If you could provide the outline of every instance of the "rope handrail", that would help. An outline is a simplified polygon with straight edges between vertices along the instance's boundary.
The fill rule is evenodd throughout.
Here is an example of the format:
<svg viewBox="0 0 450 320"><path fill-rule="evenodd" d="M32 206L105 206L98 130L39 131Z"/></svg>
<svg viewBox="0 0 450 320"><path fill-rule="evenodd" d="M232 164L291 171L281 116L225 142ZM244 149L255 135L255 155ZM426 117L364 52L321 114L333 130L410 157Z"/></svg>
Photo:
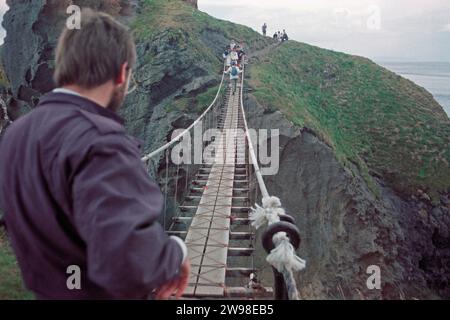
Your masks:
<svg viewBox="0 0 450 320"><path fill-rule="evenodd" d="M269 238L268 241L272 246L264 246L269 253L266 260L278 273L275 278L283 278L284 283L281 287L285 288L287 294L287 298L291 300L298 300L299 296L293 271L299 271L305 268L305 261L295 255L295 251L298 247L300 242L299 232L295 225L290 223L282 222L281 218L291 217L286 215L284 210L281 206L281 202L279 198L270 196L260 169L254 149L253 144L249 130L244 107L243 98L245 63L242 72L240 105L247 139L249 152L262 196L262 207L256 205L256 209L252 209L250 217L253 226L258 229L266 223L269 227L262 238ZM296 236L296 246L295 249L291 242ZM278 293L281 299L283 294Z"/></svg>
<svg viewBox="0 0 450 320"><path fill-rule="evenodd" d="M241 111L243 115L243 120L247 138L249 146L249 152L258 182L263 198L270 197L262 175L257 159L254 149L250 134L248 127L248 124L246 119L243 101L244 75L245 77L245 64L244 62L243 67L241 85L241 92L240 101Z"/></svg>
<svg viewBox="0 0 450 320"><path fill-rule="evenodd" d="M225 76L223 72L221 81L218 90L214 99L207 109L203 112L201 116L195 121L186 129L180 134L169 142L152 152L142 158L142 162L146 163L148 161L152 158L168 149L177 142L183 137L199 123L213 107L215 104L220 94L223 84Z"/></svg>

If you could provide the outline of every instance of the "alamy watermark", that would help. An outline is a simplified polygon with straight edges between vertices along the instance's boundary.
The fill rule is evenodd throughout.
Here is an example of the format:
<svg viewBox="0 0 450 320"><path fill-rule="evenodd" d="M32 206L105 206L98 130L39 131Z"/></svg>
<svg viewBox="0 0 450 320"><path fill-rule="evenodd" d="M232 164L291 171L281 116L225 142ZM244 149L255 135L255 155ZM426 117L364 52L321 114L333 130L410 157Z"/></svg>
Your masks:
<svg viewBox="0 0 450 320"><path fill-rule="evenodd" d="M192 164L200 165L203 164L246 164L247 160L252 163L252 157L248 156L246 145L241 143L243 137L246 137L246 132L242 129L213 129L203 130L203 123L199 122L194 128L193 135L189 134L185 134L175 145L171 150L171 160L175 165ZM261 166L261 174L266 176L275 175L279 172L280 156L279 129L274 129L270 130L264 129L257 130L249 129L249 134L252 140L254 152L258 162ZM172 135L172 141L185 131L180 129L174 131Z"/></svg>
<svg viewBox="0 0 450 320"><path fill-rule="evenodd" d="M380 7L376 5L369 5L366 9L362 10L352 10L348 8L338 8L334 10L335 24L338 27L342 27L348 29L359 29L371 31L380 31L382 28L382 12Z"/></svg>
<svg viewBox="0 0 450 320"><path fill-rule="evenodd" d="M68 276L66 281L66 285L69 290L81 290L81 269L79 266L75 265L71 265L67 267L66 272L69 276Z"/></svg>
<svg viewBox="0 0 450 320"><path fill-rule="evenodd" d="M367 268L367 269L366 273L370 275L367 280L366 283L368 289L371 290L381 290L381 269L378 265L372 265Z"/></svg>
<svg viewBox="0 0 450 320"><path fill-rule="evenodd" d="M69 7L68 5L66 12L69 16L66 21L66 27L70 30L80 30L81 28L81 9L79 6L75 5L70 5Z"/></svg>

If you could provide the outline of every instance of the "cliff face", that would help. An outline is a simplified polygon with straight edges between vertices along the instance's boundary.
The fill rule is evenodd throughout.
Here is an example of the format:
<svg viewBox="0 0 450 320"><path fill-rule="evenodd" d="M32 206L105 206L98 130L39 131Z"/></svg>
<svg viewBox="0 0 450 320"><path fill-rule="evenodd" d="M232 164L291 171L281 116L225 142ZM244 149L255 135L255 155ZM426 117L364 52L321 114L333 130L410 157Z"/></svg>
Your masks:
<svg viewBox="0 0 450 320"><path fill-rule="evenodd" d="M69 5L74 4L84 7L89 7L102 10L124 19L133 14L138 1L103 0L99 1L83 0L39 0L35 1L17 0L6 0L10 9L4 16L3 25L7 32L3 46L2 63L8 77L13 98L9 106L10 118L15 119L27 111L36 104L40 96L54 88L52 79L54 60L54 50L56 46L57 40L67 18L66 9Z"/></svg>
<svg viewBox="0 0 450 320"><path fill-rule="evenodd" d="M136 35L138 62L136 78L140 88L128 98L121 112L126 119L129 132L144 140L146 152L163 145L174 128L184 127L192 122L211 99L220 78L222 48L232 39L245 42L249 53L255 53L248 75L251 88L245 99L251 128L281 128L281 150L280 171L277 176L267 177L269 192L280 197L288 212L297 218L303 241L300 255L308 260L308 268L298 278L304 298L419 298L450 297L448 280L450 276L450 200L444 189L450 186L435 170L446 173L448 169L437 170L449 159L445 152L450 149L438 139L450 139L437 106L428 93L396 76L387 75L380 67L369 64L359 58L342 55L296 43L268 48L273 43L245 27L214 19L196 10L196 1L163 0L117 1L110 7L111 1L76 1L112 13L127 23ZM8 107L13 119L30 109L40 96L52 88L51 78L54 46L64 20L65 5L73 1L37 1L16 0L8 2L10 10L5 16L4 25L8 33L2 53L2 58L14 98ZM402 162L384 151L383 129L364 122L365 118L388 123L392 119L402 120L398 132L391 128L395 138L391 143L410 146L412 152L425 160L436 158L436 167L421 165L421 176L407 166L396 166ZM402 97L408 94L413 97L410 114L423 114L435 120L424 122L419 117L409 121L404 114L394 111ZM368 291L366 267L375 264L382 269L382 291ZM429 181L439 181L439 185L429 185L439 195L431 200L425 187L419 193L409 191L421 184L428 186ZM392 182L400 173L409 181L404 189ZM371 92L372 87L384 87L383 83L388 83L385 93ZM271 282L271 272L263 271L262 278L267 285ZM257 258L257 265L268 269L263 254ZM397 148L397 154L407 159L408 150ZM385 172L381 163L397 162ZM413 150L415 140L428 148ZM368 117L349 118L360 113ZM436 137L428 137L431 131L437 132ZM361 105L367 106L369 110L360 110ZM364 142L354 137L365 137Z"/></svg>
<svg viewBox="0 0 450 320"><path fill-rule="evenodd" d="M248 110L249 126L257 128L283 128L280 132L281 149L280 170L278 175L266 178L268 188L272 194L281 196L282 202L289 214L296 218L298 226L302 233L302 244L300 255L308 261L307 269L297 277L304 299L422 299L442 297L448 298L450 294L448 283L450 256L449 244L450 218L448 195L442 197L442 203L434 206L427 200L415 198L404 199L381 180L375 182L382 195L376 196L356 168L350 169L342 165L331 148L319 138L316 133L307 128L299 129L279 111L270 111L258 103L253 94L249 94L244 102ZM381 268L382 290L369 290L366 285L367 268L374 264ZM269 270L261 276L268 282L272 275ZM258 265L265 265L262 258L257 261Z"/></svg>

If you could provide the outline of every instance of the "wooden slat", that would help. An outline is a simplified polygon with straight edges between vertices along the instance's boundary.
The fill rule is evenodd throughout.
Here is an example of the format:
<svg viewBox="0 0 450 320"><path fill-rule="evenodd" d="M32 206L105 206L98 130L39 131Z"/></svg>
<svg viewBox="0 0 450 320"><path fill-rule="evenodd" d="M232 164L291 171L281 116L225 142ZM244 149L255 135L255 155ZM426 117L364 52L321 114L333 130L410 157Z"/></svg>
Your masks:
<svg viewBox="0 0 450 320"><path fill-rule="evenodd" d="M208 178L196 212L186 237L186 242L192 266L192 271L189 289L185 295L198 296L210 296L223 297L225 293L225 281L231 220L230 220L233 197L233 190L235 170L236 150L236 138L225 131L216 141L215 160L207 175L199 175L203 178ZM223 120L224 128L229 129L237 129L238 121L238 103L237 96L230 95L228 108ZM201 187L194 190L200 191Z"/></svg>

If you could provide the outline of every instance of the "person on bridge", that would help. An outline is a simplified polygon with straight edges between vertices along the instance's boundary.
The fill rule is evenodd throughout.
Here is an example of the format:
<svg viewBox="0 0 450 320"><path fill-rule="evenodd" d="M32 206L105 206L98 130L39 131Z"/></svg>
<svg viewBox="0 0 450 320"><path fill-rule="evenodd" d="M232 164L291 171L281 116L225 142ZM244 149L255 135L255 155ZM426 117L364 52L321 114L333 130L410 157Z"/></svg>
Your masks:
<svg viewBox="0 0 450 320"><path fill-rule="evenodd" d="M187 286L190 270L190 265L185 244L181 239L169 237L158 222L165 201L158 186L149 176L146 167L141 160L141 141L127 134L122 119L117 113L129 89L136 58L135 44L127 28L108 15L87 9L81 12L83 27L78 30L64 29L57 46L54 79L59 88L44 96L35 109L12 124L5 133L0 146L0 200L9 236L27 287L40 299L147 299L151 297L164 300L174 294L180 297Z"/></svg>
<svg viewBox="0 0 450 320"><path fill-rule="evenodd" d="M239 59L238 50L236 46L231 52L230 55L232 64L233 62L236 64Z"/></svg>
<svg viewBox="0 0 450 320"><path fill-rule="evenodd" d="M267 23L264 23L262 27L262 32L265 37L267 33Z"/></svg>
<svg viewBox="0 0 450 320"><path fill-rule="evenodd" d="M225 74L230 74L230 78L231 84L233 91L233 95L235 95L237 87L237 83L239 79L239 75L243 72L241 68L238 67L236 62L232 62L232 66L226 72L225 70Z"/></svg>
<svg viewBox="0 0 450 320"><path fill-rule="evenodd" d="M237 45L236 48L237 60L235 60L238 66L241 66L245 53L243 46L239 45Z"/></svg>
<svg viewBox="0 0 450 320"><path fill-rule="evenodd" d="M230 44L230 50L234 50L236 46L236 44L235 40L232 40Z"/></svg>
<svg viewBox="0 0 450 320"><path fill-rule="evenodd" d="M223 55L226 71L230 66L231 68L231 49L228 45L223 54Z"/></svg>

